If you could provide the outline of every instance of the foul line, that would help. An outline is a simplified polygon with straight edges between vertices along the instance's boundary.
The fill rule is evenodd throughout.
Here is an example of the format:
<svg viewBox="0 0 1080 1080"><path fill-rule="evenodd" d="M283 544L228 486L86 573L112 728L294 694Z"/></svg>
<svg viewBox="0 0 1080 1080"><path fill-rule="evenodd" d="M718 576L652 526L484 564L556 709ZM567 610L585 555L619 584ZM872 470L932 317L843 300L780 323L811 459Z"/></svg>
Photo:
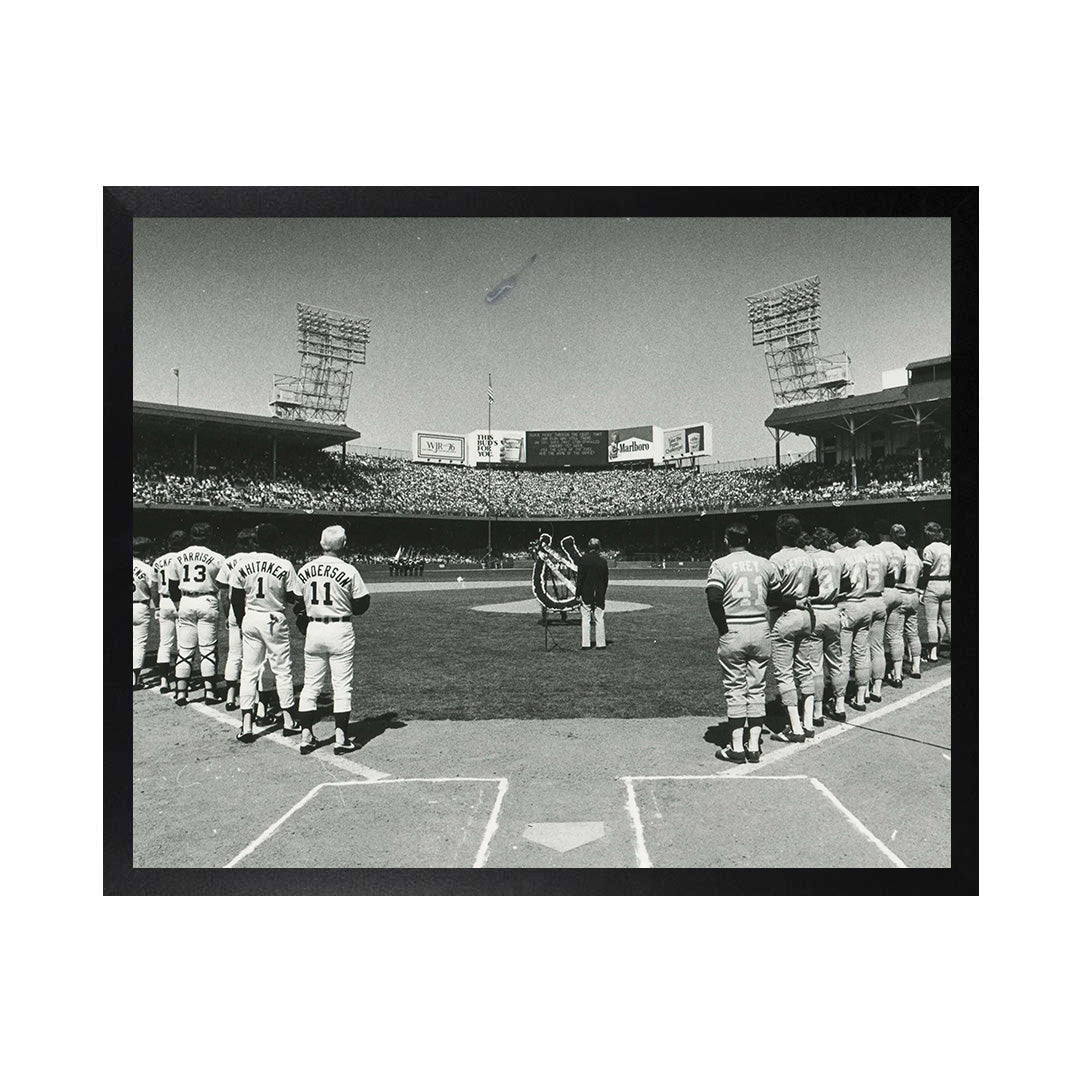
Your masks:
<svg viewBox="0 0 1080 1080"><path fill-rule="evenodd" d="M897 868L907 868L905 863L901 860L856 817L851 811L847 809L825 785L815 778L810 778L810 783L835 805L854 827L859 832L872 842Z"/></svg>
<svg viewBox="0 0 1080 1080"><path fill-rule="evenodd" d="M503 778L498 781L498 790L494 805L474 864L474 868L482 868L485 864L489 853L491 841L498 827L498 818L503 799L508 789L508 779Z"/></svg>
<svg viewBox="0 0 1080 1080"><path fill-rule="evenodd" d="M369 781L384 780L392 775L371 768L342 756L334 755L327 746L304 756L314 757L323 762L328 762L345 771ZM187 706L203 715L221 722L235 729L242 727L242 721L199 702L192 702ZM270 731L259 735L256 741L260 742L265 739L286 747L297 753L299 734L290 740L279 732Z"/></svg>
<svg viewBox="0 0 1080 1080"><path fill-rule="evenodd" d="M951 676L942 681L874 711L866 713L814 735L814 739L800 744L789 744L769 753L768 760L753 764L736 765L729 771L720 775L746 776L765 766L770 766L797 753L817 746L824 742L923 699L951 685Z"/></svg>
<svg viewBox="0 0 1080 1080"><path fill-rule="evenodd" d="M482 867L486 861L491 841L497 828L497 821L503 798L508 788L508 779L491 777L441 777L437 778L390 778L324 782L317 785L275 822L225 865L226 869L234 867L275 834L288 819L316 796L323 788L353 786L385 786L408 783L498 783L498 792L473 868Z"/></svg>
<svg viewBox="0 0 1080 1080"><path fill-rule="evenodd" d="M884 707L824 731L811 741L800 744L791 744L769 754L768 761L751 764L738 765L722 773L675 776L634 776L622 778L627 790L626 807L635 836L635 851L639 868L649 868L653 866L645 845L644 830L633 785L635 781L731 779L759 779L763 780L808 779L806 775L776 776L761 774L756 770L772 765L792 755L923 699L952 685L950 677ZM869 838L895 866L906 868L905 864L866 828L825 786L815 779L810 778L812 783L839 808L856 829Z"/></svg>
<svg viewBox="0 0 1080 1080"><path fill-rule="evenodd" d="M634 778L624 776L623 780L627 790L627 808L635 836L635 854L639 868L651 868L652 864L647 852L644 841L644 832L639 810L637 804L633 784Z"/></svg>

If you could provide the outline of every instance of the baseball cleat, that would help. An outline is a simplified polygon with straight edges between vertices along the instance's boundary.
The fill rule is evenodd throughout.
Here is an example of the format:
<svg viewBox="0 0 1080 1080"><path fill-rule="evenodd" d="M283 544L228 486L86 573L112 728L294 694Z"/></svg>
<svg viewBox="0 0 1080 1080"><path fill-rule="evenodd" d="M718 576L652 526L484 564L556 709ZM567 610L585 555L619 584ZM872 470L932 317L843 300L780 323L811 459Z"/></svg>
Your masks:
<svg viewBox="0 0 1080 1080"><path fill-rule="evenodd" d="M346 738L343 742L335 742L334 749L334 754L337 755L348 753L354 751L356 747L355 743L350 739Z"/></svg>
<svg viewBox="0 0 1080 1080"><path fill-rule="evenodd" d="M286 717L283 723L282 732L283 735L288 736L299 733L302 729L299 724L293 724L291 720Z"/></svg>
<svg viewBox="0 0 1080 1080"><path fill-rule="evenodd" d="M915 672L909 672L907 677L916 680L921 680L921 673Z"/></svg>
<svg viewBox="0 0 1080 1080"><path fill-rule="evenodd" d="M813 718L813 727L825 727L825 721L824 716L817 716Z"/></svg>
<svg viewBox="0 0 1080 1080"><path fill-rule="evenodd" d="M316 749L317 743L314 737L313 732L309 729L303 729L299 745L300 754L304 755Z"/></svg>
<svg viewBox="0 0 1080 1080"><path fill-rule="evenodd" d="M719 759L727 761L731 763L742 764L746 762L746 751L738 752L729 747L725 746L717 749L714 756Z"/></svg>
<svg viewBox="0 0 1080 1080"><path fill-rule="evenodd" d="M238 702L226 702L226 711L234 711L238 710L240 706Z"/></svg>
<svg viewBox="0 0 1080 1080"><path fill-rule="evenodd" d="M746 761L749 763L759 763L761 756L761 750L753 750L747 749L745 752Z"/></svg>
<svg viewBox="0 0 1080 1080"><path fill-rule="evenodd" d="M868 693L867 700L877 703L881 703L883 699L881 695L876 695L872 693Z"/></svg>
<svg viewBox="0 0 1080 1080"><path fill-rule="evenodd" d="M236 741L247 744L253 742L255 738L254 732L245 732L241 729L236 735Z"/></svg>
<svg viewBox="0 0 1080 1080"><path fill-rule="evenodd" d="M770 738L774 741L789 743L803 743L806 738L806 734L802 732L796 733L792 728L788 727L781 731L771 735Z"/></svg>
<svg viewBox="0 0 1080 1080"><path fill-rule="evenodd" d="M188 703L188 699L186 695L177 695L174 703L178 706L186 706Z"/></svg>
<svg viewBox="0 0 1080 1080"><path fill-rule="evenodd" d="M854 700L847 703L853 709L860 712L865 712L867 708L866 704L861 704Z"/></svg>

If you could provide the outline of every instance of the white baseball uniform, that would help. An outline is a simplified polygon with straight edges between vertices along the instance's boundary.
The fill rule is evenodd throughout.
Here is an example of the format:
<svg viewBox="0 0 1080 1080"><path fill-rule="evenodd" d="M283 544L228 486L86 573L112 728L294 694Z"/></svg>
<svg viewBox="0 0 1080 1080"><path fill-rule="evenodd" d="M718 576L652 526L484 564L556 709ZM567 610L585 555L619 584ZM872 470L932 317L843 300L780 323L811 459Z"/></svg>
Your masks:
<svg viewBox="0 0 1080 1080"><path fill-rule="evenodd" d="M310 621L305 639L304 651L305 669L304 684L300 699L300 712L315 710L319 692L323 689L329 671L334 699L333 713L346 713L351 710L355 639L353 623L352 600L368 595L369 591L359 572L354 566L331 554L324 554L305 564L297 574Z"/></svg>
<svg viewBox="0 0 1080 1080"><path fill-rule="evenodd" d="M176 673L177 680L186 680L190 678L197 646L200 656L200 672L204 679L215 679L217 671L217 646L219 610L217 576L224 561L224 556L201 545L191 545L175 555L167 570L168 580L177 582L181 593L177 622L177 641L178 649Z"/></svg>
<svg viewBox="0 0 1080 1080"><path fill-rule="evenodd" d="M229 588L242 590L245 594L245 611L241 629L243 649L240 683L240 704L243 711L255 711L260 670L267 658L275 679L281 708L287 711L295 704L291 666L289 625L285 611L287 594L300 595L300 588L295 569L290 561L268 553L252 552L239 559L231 575Z"/></svg>
<svg viewBox="0 0 1080 1080"><path fill-rule="evenodd" d="M154 572L151 566L139 559L133 557L133 670L141 669L144 661L150 621L151 601L151 589L154 578Z"/></svg>
<svg viewBox="0 0 1080 1080"><path fill-rule="evenodd" d="M159 624L159 642L157 654L157 664L162 665L173 664L177 649L177 609L168 592L168 567L175 556L176 552L167 552L154 560L152 567L157 585L158 601L157 619Z"/></svg>
<svg viewBox="0 0 1080 1080"><path fill-rule="evenodd" d="M239 560L252 553L243 552L234 554L226 559L217 579L219 585L226 589L225 601L227 609L228 649L224 678L229 683L238 683L241 677L243 644L241 630L236 621L228 593L230 587L231 575ZM268 662L260 670L259 689L265 692L274 686L274 677Z"/></svg>

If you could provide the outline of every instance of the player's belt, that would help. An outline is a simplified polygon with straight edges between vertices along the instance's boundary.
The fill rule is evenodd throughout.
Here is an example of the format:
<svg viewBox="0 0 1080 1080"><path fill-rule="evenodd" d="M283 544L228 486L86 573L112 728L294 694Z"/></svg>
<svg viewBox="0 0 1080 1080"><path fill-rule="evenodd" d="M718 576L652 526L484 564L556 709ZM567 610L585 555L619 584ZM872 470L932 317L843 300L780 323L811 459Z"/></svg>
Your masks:
<svg viewBox="0 0 1080 1080"><path fill-rule="evenodd" d="M146 604L150 604L150 599L134 599L132 603Z"/></svg>
<svg viewBox="0 0 1080 1080"><path fill-rule="evenodd" d="M815 603L811 600L811 606L816 610L834 610L837 606L837 602L827 603Z"/></svg>
<svg viewBox="0 0 1080 1080"><path fill-rule="evenodd" d="M876 598L882 596L882 592L864 592L864 598Z"/></svg>
<svg viewBox="0 0 1080 1080"><path fill-rule="evenodd" d="M324 623L347 622L351 620L351 616L347 616L345 617L312 617L309 621Z"/></svg>
<svg viewBox="0 0 1080 1080"><path fill-rule="evenodd" d="M931 581L939 580L943 580L947 581L950 580L950 575L932 575L927 579Z"/></svg>

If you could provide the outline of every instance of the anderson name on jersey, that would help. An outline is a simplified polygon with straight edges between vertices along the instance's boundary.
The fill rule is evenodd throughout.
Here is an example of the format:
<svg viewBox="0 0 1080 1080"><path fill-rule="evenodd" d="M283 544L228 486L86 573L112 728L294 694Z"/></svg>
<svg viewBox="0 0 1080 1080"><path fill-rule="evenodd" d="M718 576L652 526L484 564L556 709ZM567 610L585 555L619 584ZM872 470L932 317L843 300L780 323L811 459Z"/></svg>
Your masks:
<svg viewBox="0 0 1080 1080"><path fill-rule="evenodd" d="M369 591L358 570L350 564L333 555L324 554L302 566L297 575L308 615L312 618L348 617L352 615L352 600L368 595Z"/></svg>

